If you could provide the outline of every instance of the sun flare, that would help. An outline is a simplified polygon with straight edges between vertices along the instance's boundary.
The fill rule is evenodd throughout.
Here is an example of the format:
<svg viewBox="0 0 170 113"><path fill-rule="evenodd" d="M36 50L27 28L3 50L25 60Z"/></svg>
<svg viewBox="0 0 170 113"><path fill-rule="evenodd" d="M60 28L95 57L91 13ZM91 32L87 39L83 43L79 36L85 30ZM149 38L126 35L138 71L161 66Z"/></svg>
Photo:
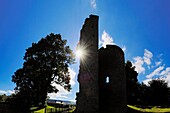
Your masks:
<svg viewBox="0 0 170 113"><path fill-rule="evenodd" d="M83 43L82 42L80 46L80 42L78 42L76 49L76 50L75 54L78 59L84 62L85 58L86 59L88 55L87 47L88 45Z"/></svg>
<svg viewBox="0 0 170 113"><path fill-rule="evenodd" d="M81 50L77 50L76 52L76 56L80 58L83 56L83 51Z"/></svg>

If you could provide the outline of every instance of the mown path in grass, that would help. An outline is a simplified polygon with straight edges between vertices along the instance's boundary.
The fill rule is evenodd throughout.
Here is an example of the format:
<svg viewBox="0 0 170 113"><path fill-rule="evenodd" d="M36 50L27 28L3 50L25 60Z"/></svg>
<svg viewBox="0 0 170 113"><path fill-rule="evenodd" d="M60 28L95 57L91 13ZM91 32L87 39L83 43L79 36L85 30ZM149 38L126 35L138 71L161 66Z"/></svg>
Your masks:
<svg viewBox="0 0 170 113"><path fill-rule="evenodd" d="M141 112L150 112L154 113L152 112L157 113L163 113L170 112L170 108L161 108L154 106L156 107L148 108L142 108L130 105L128 105L128 107L134 110Z"/></svg>

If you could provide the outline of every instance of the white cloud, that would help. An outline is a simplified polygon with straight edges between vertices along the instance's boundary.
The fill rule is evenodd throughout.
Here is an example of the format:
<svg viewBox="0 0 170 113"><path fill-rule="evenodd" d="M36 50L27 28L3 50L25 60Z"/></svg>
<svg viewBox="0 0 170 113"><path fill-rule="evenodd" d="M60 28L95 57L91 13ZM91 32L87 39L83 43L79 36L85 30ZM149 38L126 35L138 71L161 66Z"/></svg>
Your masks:
<svg viewBox="0 0 170 113"><path fill-rule="evenodd" d="M7 92L3 90L0 90L0 94L6 94Z"/></svg>
<svg viewBox="0 0 170 113"><path fill-rule="evenodd" d="M99 38L99 45L102 45L103 43Z"/></svg>
<svg viewBox="0 0 170 113"><path fill-rule="evenodd" d="M9 94L10 95L15 93L14 89L13 91L9 90L8 89L7 94Z"/></svg>
<svg viewBox="0 0 170 113"><path fill-rule="evenodd" d="M160 73L164 68L164 66L160 66L153 71L153 72L146 76L146 78L151 78L156 75L160 75Z"/></svg>
<svg viewBox="0 0 170 113"><path fill-rule="evenodd" d="M68 97L67 96L72 93L70 92L69 92L66 90L61 86L55 83L51 84L56 87L58 87L56 88L60 91L57 93L48 93L48 96L52 99L67 99Z"/></svg>
<svg viewBox="0 0 170 113"><path fill-rule="evenodd" d="M169 87L170 87L170 67L167 67L165 70L165 65L161 66L160 66L153 71L153 72L146 76L147 79L143 81L143 83L148 84L148 81L151 81L153 76L158 75L160 76L154 79L159 79L157 78L162 79L163 79L167 82Z"/></svg>
<svg viewBox="0 0 170 113"><path fill-rule="evenodd" d="M154 76L154 79L163 79L167 81L168 83L169 88L170 86L170 67L165 67L165 64L161 64L163 63L163 60L161 58L163 54L160 54L156 57L160 60L154 61L153 58L154 55L149 50L145 49L144 50L144 55L142 56L137 56L133 58L132 64L136 67L135 69L138 73L138 74L142 73L144 74L146 70L145 68L146 68L152 71L150 74L146 75L146 79L142 81L144 82L142 83L146 83L144 84L148 85L148 82L152 80Z"/></svg>
<svg viewBox="0 0 170 113"><path fill-rule="evenodd" d="M106 45L116 45L116 43L114 43L113 38L104 30L102 34L102 37L100 41L99 39L99 45L100 45L105 48L106 48ZM125 45L121 46L121 49L125 52L127 49Z"/></svg>
<svg viewBox="0 0 170 113"><path fill-rule="evenodd" d="M71 93L72 92L69 92L63 88L63 87L59 85L54 82L52 85L56 87L59 91L58 93L48 93L48 96L52 99L62 99L60 100L64 99L67 99L68 97ZM71 86L74 86L75 84L75 80L76 72L70 68L67 68L70 70L68 70L70 74L70 79L71 77L70 82Z"/></svg>
<svg viewBox="0 0 170 113"><path fill-rule="evenodd" d="M160 75L169 76L170 76L170 67L168 67L160 73Z"/></svg>
<svg viewBox="0 0 170 113"><path fill-rule="evenodd" d="M158 78L161 79L165 80L168 84L169 88L170 86L170 67L166 67L165 69L165 65L164 63L161 67L160 65L161 65L163 60L161 58L159 61L155 62L155 66L152 66L152 68L158 67L156 69L152 71L149 75L146 76L147 79L143 81L146 85L148 82L148 81L152 80L155 75L156 77L156 75L158 76L153 79L158 79ZM162 55L161 53L161 56L157 56L160 58Z"/></svg>
<svg viewBox="0 0 170 113"><path fill-rule="evenodd" d="M96 0L90 0L90 4L93 9L96 9Z"/></svg>
<svg viewBox="0 0 170 113"><path fill-rule="evenodd" d="M149 81L153 80L151 79L147 79L142 82L147 85L150 85L148 84L149 82Z"/></svg>
<svg viewBox="0 0 170 113"><path fill-rule="evenodd" d="M99 44L103 46L105 49L106 47L106 45L114 45L116 43L113 42L113 38L104 30L102 34L102 38L99 42Z"/></svg>
<svg viewBox="0 0 170 113"><path fill-rule="evenodd" d="M153 56L153 55L149 50L145 49L144 50L144 54L141 58L141 56L138 56L133 58L134 62L131 63L136 67L135 69L139 74L142 73L144 74L145 72L145 66L144 68L145 64L144 66L145 63L148 69L152 68L150 66L152 62L151 61L151 60Z"/></svg>
<svg viewBox="0 0 170 113"><path fill-rule="evenodd" d="M164 55L162 53L158 55L158 58L162 57Z"/></svg>
<svg viewBox="0 0 170 113"><path fill-rule="evenodd" d="M126 50L126 46L123 46L122 49L125 53Z"/></svg>
<svg viewBox="0 0 170 113"><path fill-rule="evenodd" d="M0 94L2 95L3 94L10 95L14 93L15 92L10 90L4 91L6 90L0 90Z"/></svg>
<svg viewBox="0 0 170 113"><path fill-rule="evenodd" d="M155 62L155 66L157 67L158 66L163 62L161 61L157 61L159 62Z"/></svg>
<svg viewBox="0 0 170 113"><path fill-rule="evenodd" d="M142 57L138 56L133 58L134 62L131 63L135 66L135 72L136 70L139 74L142 73L144 74L145 72L145 68L143 66L144 62Z"/></svg>
<svg viewBox="0 0 170 113"><path fill-rule="evenodd" d="M143 59L144 57L144 62L148 65L152 64L151 63L151 59L153 56L153 55L149 50L145 49L144 51L144 55Z"/></svg>
<svg viewBox="0 0 170 113"><path fill-rule="evenodd" d="M160 66L162 64L163 60L164 59L160 58L163 54L159 54L157 57L158 60L155 61L154 64L152 64L151 68L154 68Z"/></svg>
<svg viewBox="0 0 170 113"><path fill-rule="evenodd" d="M71 86L75 85L75 79L76 73L73 69L69 68L68 67L69 71L68 69L70 76L71 80L70 81Z"/></svg>
<svg viewBox="0 0 170 113"><path fill-rule="evenodd" d="M149 85L149 82L153 80L167 80L165 78L161 77L152 79L150 78L143 81L144 84Z"/></svg>
<svg viewBox="0 0 170 113"><path fill-rule="evenodd" d="M170 67L168 67L165 69L160 73L159 72L160 77L161 77L167 82L169 87L170 87Z"/></svg>
<svg viewBox="0 0 170 113"><path fill-rule="evenodd" d="M170 86L170 72L169 75L167 75L165 79L168 84L169 88Z"/></svg>

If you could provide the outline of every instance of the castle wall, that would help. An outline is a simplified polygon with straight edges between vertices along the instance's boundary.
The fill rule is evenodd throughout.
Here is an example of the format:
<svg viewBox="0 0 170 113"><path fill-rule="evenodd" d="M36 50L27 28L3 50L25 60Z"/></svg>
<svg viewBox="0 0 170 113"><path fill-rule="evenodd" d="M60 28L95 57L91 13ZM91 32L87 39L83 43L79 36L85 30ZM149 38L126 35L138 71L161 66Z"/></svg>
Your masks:
<svg viewBox="0 0 170 113"><path fill-rule="evenodd" d="M79 93L77 93L77 107L76 109L77 113L98 113L98 102L99 98L98 89L98 16L90 15L90 17L86 19L82 29L81 30L79 46L78 48L80 48L84 53L82 57L81 59L80 57L80 68L78 77L79 87Z"/></svg>
<svg viewBox="0 0 170 113"><path fill-rule="evenodd" d="M126 100L126 79L124 65L125 64L124 57L124 53L121 48L115 45L107 45L106 48L102 48L98 50L98 21L99 17L94 15L90 15L90 17L86 19L84 24L81 30L80 37L80 39L78 47L79 48L84 52L83 56L80 59L80 65L78 77L79 87L79 93L77 93L77 102L76 113L126 113L126 109L127 105Z"/></svg>
<svg viewBox="0 0 170 113"><path fill-rule="evenodd" d="M126 101L126 79L124 65L124 54L121 48L115 45L107 45L106 48L101 48L99 51L99 105L100 113L125 113L127 104Z"/></svg>

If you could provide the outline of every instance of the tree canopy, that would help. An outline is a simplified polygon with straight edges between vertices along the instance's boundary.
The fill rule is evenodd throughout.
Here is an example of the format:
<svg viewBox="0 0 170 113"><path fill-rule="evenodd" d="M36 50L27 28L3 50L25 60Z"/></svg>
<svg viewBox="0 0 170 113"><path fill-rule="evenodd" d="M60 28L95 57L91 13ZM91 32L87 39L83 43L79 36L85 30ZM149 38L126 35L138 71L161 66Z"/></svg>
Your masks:
<svg viewBox="0 0 170 113"><path fill-rule="evenodd" d="M153 80L149 82L148 96L147 94L148 98L149 96L148 100L150 105L160 105L164 106L166 105L170 105L169 103L170 99L169 96L170 98L170 88L168 86L167 82L165 80L159 79L153 79Z"/></svg>
<svg viewBox="0 0 170 113"><path fill-rule="evenodd" d="M51 34L46 36L46 37L41 39L38 43L32 43L32 46L27 49L25 54L24 59L23 67L17 70L12 77L12 81L17 84L16 85L15 90L16 91L18 100L22 101L22 104L28 104L28 108L33 105L44 104L47 97L47 93L58 92L58 90L54 85L53 87L53 83L59 84L65 88L66 90L70 91L71 87L69 83L70 79L70 76L68 70L68 66L73 63L74 63L74 55L72 51L69 46L66 46L66 40L62 40L62 38L60 34L55 34L51 33Z"/></svg>
<svg viewBox="0 0 170 113"><path fill-rule="evenodd" d="M158 106L168 106L170 101L170 88L165 80L161 79L154 79L149 82L148 85L147 85L142 82L143 83L139 83L137 78L138 74L135 70L135 67L133 67L131 62L129 61L128 60L125 64L126 79L127 89L127 102L128 104L137 105L141 105Z"/></svg>
<svg viewBox="0 0 170 113"><path fill-rule="evenodd" d="M135 68L130 61L127 61L125 64L126 81L127 91L127 100L128 104L132 104L136 103L136 102L139 97L138 98L139 94L139 85L138 80L137 78L138 74L135 70Z"/></svg>

